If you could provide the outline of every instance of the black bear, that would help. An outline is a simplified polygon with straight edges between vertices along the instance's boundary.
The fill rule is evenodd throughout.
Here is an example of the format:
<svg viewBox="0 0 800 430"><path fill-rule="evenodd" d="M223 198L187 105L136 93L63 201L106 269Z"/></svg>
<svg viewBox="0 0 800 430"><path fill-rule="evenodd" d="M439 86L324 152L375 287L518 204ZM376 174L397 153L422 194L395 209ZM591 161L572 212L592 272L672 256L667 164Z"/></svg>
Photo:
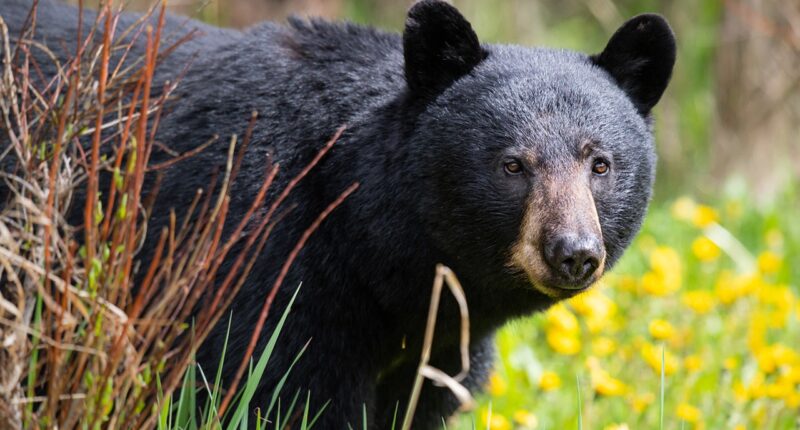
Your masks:
<svg viewBox="0 0 800 430"><path fill-rule="evenodd" d="M445 1L423 0L411 6L402 36L352 24L291 18L286 26L266 23L243 32L215 28L170 17L167 30L198 28L203 34L177 50L160 69L160 80L176 76L199 51L182 81L171 113L161 120L158 139L182 153L218 135L242 134L252 110L260 114L240 175L234 186L230 213L243 213L261 182L267 150L284 166L278 185L285 185L344 123L348 126L334 147L290 195L296 209L278 225L232 308L233 318L224 374L229 379L242 356L266 292L297 239L327 205L354 182L361 185L320 227L300 253L277 297L264 333L269 334L298 284L303 285L254 402L262 407L298 351L310 340L307 352L290 375L283 392L310 391L314 407L331 400L317 427L336 430L360 422L363 404L372 428L388 428L397 404L402 413L416 373L436 263L451 266L464 286L471 318L470 372L463 384L479 391L493 363L493 332L510 319L531 314L588 288L617 261L640 227L651 194L655 163L651 111L669 83L677 47L669 24L659 15L643 14L624 23L599 54L481 43L467 20ZM162 181L150 231L160 231L170 207L183 208L209 180L211 167L224 163L229 143L223 138L216 145L170 168ZM444 298L431 363L452 374L459 370L457 305ZM51 43L75 37L77 10L46 0L39 1L38 37ZM459 406L448 389L425 385L414 420L414 429L438 428ZM32 1L3 0L0 12L16 35ZM221 352L226 327L219 327L200 350L200 362L213 370ZM266 334L255 352L264 348Z"/></svg>

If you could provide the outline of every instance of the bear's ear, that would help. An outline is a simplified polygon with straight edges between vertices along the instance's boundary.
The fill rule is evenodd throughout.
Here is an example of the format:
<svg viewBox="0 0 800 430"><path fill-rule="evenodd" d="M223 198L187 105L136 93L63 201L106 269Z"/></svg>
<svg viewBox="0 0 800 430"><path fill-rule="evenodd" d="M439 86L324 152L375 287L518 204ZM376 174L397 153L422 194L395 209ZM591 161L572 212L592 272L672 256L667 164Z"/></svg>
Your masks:
<svg viewBox="0 0 800 430"><path fill-rule="evenodd" d="M456 8L441 0L422 0L413 5L409 11L403 36L403 43L405 63L405 74L408 85L413 94L434 94L444 89L457 79L471 71L486 56L470 24Z"/></svg>
<svg viewBox="0 0 800 430"><path fill-rule="evenodd" d="M671 76L676 57L676 43L674 35L668 23L662 16L654 14L642 14L627 21L613 35L602 53L591 57L593 62L607 71L628 95L634 103L641 115L647 116L659 100L667 86Z"/></svg>

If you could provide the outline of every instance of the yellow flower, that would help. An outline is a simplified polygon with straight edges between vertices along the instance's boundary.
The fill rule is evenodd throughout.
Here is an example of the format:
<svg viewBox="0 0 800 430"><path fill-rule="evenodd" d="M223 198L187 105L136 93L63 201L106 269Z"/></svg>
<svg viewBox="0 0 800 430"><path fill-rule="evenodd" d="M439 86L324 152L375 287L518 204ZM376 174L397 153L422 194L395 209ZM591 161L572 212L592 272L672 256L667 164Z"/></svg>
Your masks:
<svg viewBox="0 0 800 430"><path fill-rule="evenodd" d="M715 294L720 302L725 305L731 304L751 292L759 289L761 282L757 276L751 275L735 275L729 272L723 272L718 278L715 287Z"/></svg>
<svg viewBox="0 0 800 430"><path fill-rule="evenodd" d="M555 372L549 371L544 371L541 376L539 383L539 387L544 391L550 391L558 389L561 385L561 381L559 376Z"/></svg>
<svg viewBox="0 0 800 430"><path fill-rule="evenodd" d="M622 424L612 424L605 427L604 426L604 430L629 430L629 426L625 423L620 423Z"/></svg>
<svg viewBox="0 0 800 430"><path fill-rule="evenodd" d="M800 384L800 364L795 364L785 371L785 372L782 376L784 379L795 384Z"/></svg>
<svg viewBox="0 0 800 430"><path fill-rule="evenodd" d="M607 337L600 336L594 339L591 346L593 354L598 356L603 357L607 356L613 353L616 349L616 344L614 340Z"/></svg>
<svg viewBox="0 0 800 430"><path fill-rule="evenodd" d="M558 353L564 355L574 355L581 351L581 341L575 336L556 330L548 330L546 337L547 341L551 348Z"/></svg>
<svg viewBox="0 0 800 430"><path fill-rule="evenodd" d="M702 290L696 290L694 291L689 291L683 294L682 299L683 304L696 313L701 315L709 313L713 309L714 303L714 297L710 292Z"/></svg>
<svg viewBox="0 0 800 430"><path fill-rule="evenodd" d="M727 370L731 371L736 369L737 368L739 363L737 358L735 357L727 357L723 362L723 367Z"/></svg>
<svg viewBox="0 0 800 430"><path fill-rule="evenodd" d="M664 296L674 292L680 288L682 280L682 268L680 255L674 249L664 246L658 246L650 253L650 265L652 270L644 274L642 278L642 284L644 291L650 294L658 296Z"/></svg>
<svg viewBox="0 0 800 430"><path fill-rule="evenodd" d="M687 422L692 423L696 423L701 420L702 416L701 411L697 408L687 403L681 403L677 408L676 413L678 417Z"/></svg>
<svg viewBox="0 0 800 430"><path fill-rule="evenodd" d="M747 343L748 347L754 354L766 346L766 335L767 329L766 320L761 312L757 312L752 315L748 328L747 337Z"/></svg>
<svg viewBox="0 0 800 430"><path fill-rule="evenodd" d="M536 416L532 413L528 411L520 409L516 411L513 415L514 421L526 429L534 429L538 427L538 420Z"/></svg>
<svg viewBox="0 0 800 430"><path fill-rule="evenodd" d="M794 392L785 397L784 400L787 408L793 409L797 409L800 405L800 392Z"/></svg>
<svg viewBox="0 0 800 430"><path fill-rule="evenodd" d="M776 383L772 383L767 385L766 389L766 393L768 397L775 399L782 399L787 398L795 392L793 384L785 383L778 382Z"/></svg>
<svg viewBox="0 0 800 430"><path fill-rule="evenodd" d="M701 369L702 365L702 360L700 356L695 354L696 355L691 355L687 356L684 360L684 367L690 372L695 372Z"/></svg>
<svg viewBox="0 0 800 430"><path fill-rule="evenodd" d="M495 397L499 397L504 395L507 391L508 385L504 378L496 372L492 372L489 379L487 390L491 396Z"/></svg>
<svg viewBox="0 0 800 430"><path fill-rule="evenodd" d="M481 422L486 423L487 427L487 430L511 430L512 426L508 419L501 414L497 413L493 411L490 418L488 409L483 409L481 412Z"/></svg>
<svg viewBox="0 0 800 430"><path fill-rule="evenodd" d="M733 390L734 398L737 402L743 403L749 400L749 392L748 390L741 381L736 381L733 386Z"/></svg>
<svg viewBox="0 0 800 430"><path fill-rule="evenodd" d="M673 326L667 321L662 319L652 320L649 324L649 332L652 337L658 340L664 340L672 338L675 334L675 330Z"/></svg>
<svg viewBox="0 0 800 430"><path fill-rule="evenodd" d="M771 353L770 348L762 348L755 352L756 360L761 371L768 374L773 372L776 370L777 366L773 358Z"/></svg>
<svg viewBox="0 0 800 430"><path fill-rule="evenodd" d="M653 393L648 392L636 395L635 395L630 399L631 407L638 413L643 412L648 406L654 402L656 397Z"/></svg>
<svg viewBox="0 0 800 430"><path fill-rule="evenodd" d="M747 388L748 392L748 397L753 399L765 397L766 395L766 384L765 382L766 378L764 374L759 371L752 377Z"/></svg>
<svg viewBox="0 0 800 430"><path fill-rule="evenodd" d="M695 210L692 217L692 222L696 227L700 228L704 228L718 221L719 217L716 210L708 206L702 205L698 205Z"/></svg>
<svg viewBox="0 0 800 430"><path fill-rule="evenodd" d="M614 302L600 291L599 289L595 288L584 294L579 295L569 301L571 305L577 313L589 318L601 318L605 319L616 313L616 306Z"/></svg>
<svg viewBox="0 0 800 430"><path fill-rule="evenodd" d="M774 252L770 251L764 251L759 255L757 260L759 269L761 273L766 274L772 274L777 273L780 269L782 265L782 260L780 256Z"/></svg>
<svg viewBox="0 0 800 430"><path fill-rule="evenodd" d="M783 344L779 343L776 343L771 346L770 351L772 357L775 363L780 366L791 366L800 363L800 356L797 352Z"/></svg>
<svg viewBox="0 0 800 430"><path fill-rule="evenodd" d="M641 354L643 358L654 371L658 374L660 374L662 366L662 349L655 346L649 343L645 342L642 346ZM668 351L663 350L664 354L663 359L664 375L670 375L676 372L679 368L678 358Z"/></svg>
<svg viewBox="0 0 800 430"><path fill-rule="evenodd" d="M794 303L797 299L791 289L785 286L774 286L762 282L758 287L757 298L762 304L769 305L762 310L761 317L765 319L767 326L771 328L784 328L790 319L792 310Z"/></svg>
<svg viewBox="0 0 800 430"><path fill-rule="evenodd" d="M710 239L706 236L701 236L693 241L691 248L694 255L702 262L710 262L715 260L720 257L721 252L720 248Z"/></svg>
<svg viewBox="0 0 800 430"><path fill-rule="evenodd" d="M717 221L719 217L716 210L706 205L699 205L688 197L681 197L672 205L671 212L676 219L689 222L700 228L704 228Z"/></svg>
<svg viewBox="0 0 800 430"><path fill-rule="evenodd" d="M681 258L677 251L672 248L665 246L657 246L650 255L650 264L652 268L656 273L664 275L665 274L673 273L680 270L681 266Z"/></svg>
<svg viewBox="0 0 800 430"><path fill-rule="evenodd" d="M677 199L674 203L671 208L671 212L674 217L679 220L686 221L690 221L693 219L697 206L697 204L689 197L684 196Z"/></svg>
<svg viewBox="0 0 800 430"><path fill-rule="evenodd" d="M601 395L608 396L619 396L625 394L627 391L627 385L618 379L614 378L604 371L599 371L592 375L592 384L596 392Z"/></svg>
<svg viewBox="0 0 800 430"><path fill-rule="evenodd" d="M660 297L668 295L676 291L680 288L680 277L673 276L663 276L651 271L646 273L642 277L642 286L644 291L649 294Z"/></svg>
<svg viewBox="0 0 800 430"><path fill-rule="evenodd" d="M546 324L548 330L553 330L562 332L568 334L578 334L580 329L575 315L562 304L558 304L550 308L547 312Z"/></svg>
<svg viewBox="0 0 800 430"><path fill-rule="evenodd" d="M590 370L591 383L593 388L598 394L606 396L619 396L625 394L628 390L627 385L621 381L613 377L605 370L601 367L597 358L593 357L589 357L587 360L587 366Z"/></svg>

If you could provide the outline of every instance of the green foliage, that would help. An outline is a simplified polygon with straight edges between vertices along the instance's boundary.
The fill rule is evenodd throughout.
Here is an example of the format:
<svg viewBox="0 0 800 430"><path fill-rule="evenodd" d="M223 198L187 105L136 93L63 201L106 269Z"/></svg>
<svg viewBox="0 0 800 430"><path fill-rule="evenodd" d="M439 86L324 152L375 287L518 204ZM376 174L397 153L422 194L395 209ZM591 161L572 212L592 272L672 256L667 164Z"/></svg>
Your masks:
<svg viewBox="0 0 800 430"><path fill-rule="evenodd" d="M209 387L201 366L190 366L185 373L181 386L178 403L174 404L171 396L159 396L159 418L156 425L160 430L207 429L223 429L232 430L250 428L249 421L255 419L255 428L268 428L281 429L295 426L290 420L300 393L294 393L292 400L285 410L290 412L289 416L282 420L280 400L281 390L293 367L301 358L305 351L305 347L299 352L274 389L266 414L259 410L254 410L250 403L263 376L289 313L300 289L298 287L254 366L252 364L245 383L236 399L233 409L220 421L218 411L220 398L222 369L227 348L230 325L230 318L223 346L222 360L218 366L213 387ZM311 392L307 392L300 430L310 430L326 408L326 402L313 417L309 417ZM197 369L200 372L207 398L200 417L196 415L200 408L197 395ZM274 418L272 412L276 405L277 409Z"/></svg>

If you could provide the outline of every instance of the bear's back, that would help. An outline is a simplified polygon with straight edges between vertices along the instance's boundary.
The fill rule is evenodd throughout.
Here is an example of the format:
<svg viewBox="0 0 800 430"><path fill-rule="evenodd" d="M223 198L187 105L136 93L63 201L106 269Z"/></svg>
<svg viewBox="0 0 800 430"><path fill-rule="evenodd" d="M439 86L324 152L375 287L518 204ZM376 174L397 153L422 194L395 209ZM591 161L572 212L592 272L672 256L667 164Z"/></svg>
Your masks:
<svg viewBox="0 0 800 430"><path fill-rule="evenodd" d="M405 87L401 39L396 35L349 23L334 23L316 19L306 20L294 17L285 25L264 23L245 31L244 37L200 56L179 87L175 111L167 119L165 140L196 145L198 135L229 137L234 134L241 135L252 112L259 112L253 141L272 147L279 155L293 152L303 142L315 142L316 149L342 125L353 124L366 119L365 115L397 99Z"/></svg>

